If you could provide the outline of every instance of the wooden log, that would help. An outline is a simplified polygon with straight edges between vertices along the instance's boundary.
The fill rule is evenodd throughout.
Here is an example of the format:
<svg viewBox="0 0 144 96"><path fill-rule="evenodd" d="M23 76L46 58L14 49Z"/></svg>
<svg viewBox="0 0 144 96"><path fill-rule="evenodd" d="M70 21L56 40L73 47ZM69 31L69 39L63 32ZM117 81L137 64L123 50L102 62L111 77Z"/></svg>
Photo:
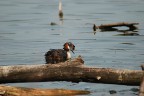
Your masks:
<svg viewBox="0 0 144 96"><path fill-rule="evenodd" d="M144 76L140 86L139 96L144 96Z"/></svg>
<svg viewBox="0 0 144 96"><path fill-rule="evenodd" d="M85 95L90 93L89 91L83 90L70 90L66 89L68 90L64 89L47 89L33 88L16 87L7 86L1 85L0 88L0 96L68 96L81 95Z"/></svg>
<svg viewBox="0 0 144 96"><path fill-rule="evenodd" d="M140 85L141 80L144 75L144 72L140 70L128 70L108 68L92 68L84 66L84 64L83 60L79 57L62 63L56 64L48 64L30 65L24 65L6 66L0 66L0 83L25 82L33 82L52 81L67 81L78 82L82 81L87 82L106 83L116 84L135 85Z"/></svg>
<svg viewBox="0 0 144 96"><path fill-rule="evenodd" d="M115 28L112 27L120 27L125 26L129 28L129 30L134 30L139 29L134 25L138 25L140 23L131 23L123 22L121 22L119 23L106 24L102 24L99 26L96 27L102 30L119 30Z"/></svg>

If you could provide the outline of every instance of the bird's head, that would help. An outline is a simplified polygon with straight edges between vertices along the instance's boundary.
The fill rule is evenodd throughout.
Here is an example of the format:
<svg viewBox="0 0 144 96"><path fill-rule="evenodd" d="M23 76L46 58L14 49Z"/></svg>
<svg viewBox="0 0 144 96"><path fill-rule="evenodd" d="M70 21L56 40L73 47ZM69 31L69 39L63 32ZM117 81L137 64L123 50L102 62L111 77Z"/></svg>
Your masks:
<svg viewBox="0 0 144 96"><path fill-rule="evenodd" d="M66 51L72 51L72 53L74 53L75 47L75 45L74 44L70 42L66 42L63 46L65 47L63 49Z"/></svg>

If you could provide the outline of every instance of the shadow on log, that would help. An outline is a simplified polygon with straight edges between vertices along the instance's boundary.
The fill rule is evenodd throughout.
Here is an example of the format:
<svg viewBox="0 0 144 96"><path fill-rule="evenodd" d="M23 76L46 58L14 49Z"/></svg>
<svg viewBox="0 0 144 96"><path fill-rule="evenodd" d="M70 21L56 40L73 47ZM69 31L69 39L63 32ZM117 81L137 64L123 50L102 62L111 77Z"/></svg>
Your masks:
<svg viewBox="0 0 144 96"><path fill-rule="evenodd" d="M144 72L140 70L125 70L121 69L105 68L92 68L84 66L84 62L80 57L61 63L55 64L47 64L29 65L24 65L6 66L0 66L0 83L25 82L33 82L52 81L66 81L79 82L83 81L84 82L106 83L111 84L115 84L134 85L140 85L141 80L144 75Z"/></svg>
<svg viewBox="0 0 144 96"><path fill-rule="evenodd" d="M14 87L1 85L0 88L0 96L68 96L81 95L85 95L90 93L89 91L81 90L73 90L59 89L44 89L30 88L18 87Z"/></svg>

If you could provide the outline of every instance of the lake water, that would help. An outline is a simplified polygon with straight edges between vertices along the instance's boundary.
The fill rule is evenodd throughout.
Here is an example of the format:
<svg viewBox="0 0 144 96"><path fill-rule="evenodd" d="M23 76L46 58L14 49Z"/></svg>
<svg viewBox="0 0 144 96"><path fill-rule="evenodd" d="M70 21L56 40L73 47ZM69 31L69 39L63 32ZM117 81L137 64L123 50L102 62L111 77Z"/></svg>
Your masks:
<svg viewBox="0 0 144 96"><path fill-rule="evenodd" d="M126 69L141 70L140 65L144 63L144 27L143 29L144 21L144 0L62 0L64 16L63 20L60 20L58 16L58 0L0 0L0 65L9 65L32 64L40 64L45 63L44 56L45 52L52 48L62 48L64 43L68 41L75 43L76 49L75 54L72 54L73 58L79 55L83 57L86 66L95 67L113 68ZM29 83L10 83L7 85L16 86L30 87L41 88L62 88L69 89L88 90L92 92L92 93L86 96L111 96L108 90L114 90L118 92L114 96L137 96L138 92L133 90L139 88L138 86L132 86L120 85L108 84L88 83L82 82L78 83L64 82L43 82L33 83ZM102 32L101 33L99 29L94 36L93 29L92 31L93 24L99 25L103 24L115 23L119 22L135 22L139 23L137 32L141 35L137 36L115 36L122 33L113 31L106 32ZM51 22L54 22L58 25L51 25ZM124 27L120 29L125 29Z"/></svg>

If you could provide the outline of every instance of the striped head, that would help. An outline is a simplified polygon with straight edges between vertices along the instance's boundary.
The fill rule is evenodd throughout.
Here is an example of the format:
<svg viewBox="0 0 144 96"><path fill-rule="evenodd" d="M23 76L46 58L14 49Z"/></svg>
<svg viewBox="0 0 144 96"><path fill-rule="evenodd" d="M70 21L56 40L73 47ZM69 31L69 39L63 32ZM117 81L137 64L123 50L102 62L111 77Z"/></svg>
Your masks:
<svg viewBox="0 0 144 96"><path fill-rule="evenodd" d="M65 47L63 49L66 51L72 51L72 53L74 53L75 47L75 45L74 44L70 42L66 42L63 46Z"/></svg>

